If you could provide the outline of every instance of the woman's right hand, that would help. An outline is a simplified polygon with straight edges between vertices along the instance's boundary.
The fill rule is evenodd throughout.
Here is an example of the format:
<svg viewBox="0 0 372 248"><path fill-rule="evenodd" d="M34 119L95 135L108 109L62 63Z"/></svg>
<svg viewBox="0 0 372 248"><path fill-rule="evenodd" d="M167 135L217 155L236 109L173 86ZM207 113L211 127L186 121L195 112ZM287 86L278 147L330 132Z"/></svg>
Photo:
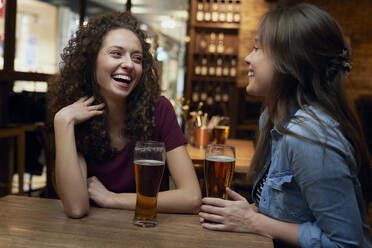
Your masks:
<svg viewBox="0 0 372 248"><path fill-rule="evenodd" d="M74 126L75 125L85 121L95 116L103 114L104 112L103 107L104 109L105 104L103 103L96 105L91 105L94 101L94 96L90 96L92 97L83 97L78 100L72 104L66 106L57 112L55 116L55 122L63 121L68 123L72 122Z"/></svg>

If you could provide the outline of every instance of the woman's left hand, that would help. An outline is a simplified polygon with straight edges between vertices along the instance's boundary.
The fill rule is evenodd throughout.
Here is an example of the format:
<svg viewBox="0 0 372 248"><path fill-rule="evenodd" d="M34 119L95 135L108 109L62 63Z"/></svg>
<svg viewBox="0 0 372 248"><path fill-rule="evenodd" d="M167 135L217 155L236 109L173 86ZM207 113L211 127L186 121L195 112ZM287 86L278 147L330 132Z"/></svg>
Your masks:
<svg viewBox="0 0 372 248"><path fill-rule="evenodd" d="M255 217L258 213L258 207L254 204L249 204L247 200L242 196L229 188L226 188L226 191L233 200L225 200L217 198L202 198L202 204L201 209L199 213L201 223L203 227L208 229L222 231L245 232L255 232L255 229L253 225ZM206 223L205 220L216 222L217 223Z"/></svg>
<svg viewBox="0 0 372 248"><path fill-rule="evenodd" d="M99 181L99 179L94 176L93 177L89 177L87 180L89 197L91 199L98 205L101 207L110 207L110 200L114 199L113 198L113 194L115 193L108 191L105 186Z"/></svg>

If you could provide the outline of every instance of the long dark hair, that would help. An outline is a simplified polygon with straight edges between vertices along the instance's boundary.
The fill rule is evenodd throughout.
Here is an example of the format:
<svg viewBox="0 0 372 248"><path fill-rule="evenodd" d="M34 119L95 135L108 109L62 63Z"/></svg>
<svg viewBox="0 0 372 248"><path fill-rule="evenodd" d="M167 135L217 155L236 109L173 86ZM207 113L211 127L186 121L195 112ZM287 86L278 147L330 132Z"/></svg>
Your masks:
<svg viewBox="0 0 372 248"><path fill-rule="evenodd" d="M142 76L136 87L126 100L125 121L124 129L122 131L124 136L128 139L131 144L138 140L145 140L150 138L152 130L155 125L154 114L156 102L160 95L160 87L158 81L158 73L154 58L150 52L150 45L146 41L146 35L139 27L139 22L128 12L114 12L109 14L97 16L90 19L86 25L81 26L75 35L64 49L62 56L62 61L60 73L53 77L50 81L48 87L48 104L51 118L63 107L71 104L83 96L93 96L97 99L95 103L104 102L104 98L100 96L95 75L96 61L100 47L106 34L113 29L124 28L133 32L138 38L141 44L143 51L143 60L142 64L143 68ZM108 128L106 120L106 114L95 117L76 126L76 138L78 151L89 159L101 161L111 157L115 152L110 146L110 142Z"/></svg>
<svg viewBox="0 0 372 248"><path fill-rule="evenodd" d="M335 20L327 12L309 4L301 4L286 8L278 8L264 15L258 30L258 40L265 53L269 54L273 61L274 72L275 76L263 105L267 110L268 120L261 130L251 168L250 176L255 177L265 164L264 158L267 154L270 143L270 129L275 126L280 132L307 139L284 128L280 120L296 120L295 116L290 116L290 108L302 109L318 122L323 131L327 136L326 126L306 105L313 106L325 113L339 123L341 132L354 147L356 160L359 167L359 178L361 182L364 195L366 200L371 201L371 178L370 157L359 121L346 96L344 86L345 77L351 66L349 59L350 54L341 29ZM315 141L326 148L327 144Z"/></svg>

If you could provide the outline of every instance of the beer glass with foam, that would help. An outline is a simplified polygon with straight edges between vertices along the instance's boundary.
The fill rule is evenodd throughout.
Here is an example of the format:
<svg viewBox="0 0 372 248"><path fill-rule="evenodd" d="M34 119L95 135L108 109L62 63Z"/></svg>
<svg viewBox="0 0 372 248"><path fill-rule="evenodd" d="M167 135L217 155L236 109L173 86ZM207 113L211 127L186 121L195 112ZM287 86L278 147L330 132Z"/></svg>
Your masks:
<svg viewBox="0 0 372 248"><path fill-rule="evenodd" d="M230 121L229 117L221 117L216 126L214 127L213 132L214 136L216 140L216 144L225 144L229 134L230 125Z"/></svg>
<svg viewBox="0 0 372 248"><path fill-rule="evenodd" d="M144 142L137 142L135 147L134 156L135 175L137 199L134 219L133 224L143 227L153 227L157 225L156 214L157 216L157 197L165 166L165 150L164 143L151 141Z"/></svg>
<svg viewBox="0 0 372 248"><path fill-rule="evenodd" d="M205 154L204 173L206 188L206 193L207 197L214 197L218 198L227 199L226 187L230 187L231 182L233 177L235 165L235 148L231 146L214 144L211 144L207 146Z"/></svg>

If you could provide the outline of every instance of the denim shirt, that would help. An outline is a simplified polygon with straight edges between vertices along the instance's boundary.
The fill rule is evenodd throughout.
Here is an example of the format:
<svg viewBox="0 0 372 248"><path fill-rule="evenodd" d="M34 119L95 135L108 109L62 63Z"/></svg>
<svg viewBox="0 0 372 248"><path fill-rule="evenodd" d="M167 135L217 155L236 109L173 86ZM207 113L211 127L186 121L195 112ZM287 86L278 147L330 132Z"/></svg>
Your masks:
<svg viewBox="0 0 372 248"><path fill-rule="evenodd" d="M265 161L266 165L260 172L254 184L253 193L268 167L267 180L262 190L260 201L253 194L253 199L259 207L259 212L281 221L299 224L298 240L301 246L310 248L321 247L372 247L369 227L367 221L365 206L363 200L360 182L357 177L357 165L354 156L354 149L338 128L339 124L323 112L311 106L308 107L326 126L326 130L322 129L318 121L302 110L298 110L293 114L301 119L297 121L293 120L284 124L284 128L310 139L326 143L327 147L290 135L286 135L280 132L275 127L271 131L271 151ZM262 128L267 117L267 110L260 116L260 128ZM350 166L346 161L348 157Z"/></svg>

